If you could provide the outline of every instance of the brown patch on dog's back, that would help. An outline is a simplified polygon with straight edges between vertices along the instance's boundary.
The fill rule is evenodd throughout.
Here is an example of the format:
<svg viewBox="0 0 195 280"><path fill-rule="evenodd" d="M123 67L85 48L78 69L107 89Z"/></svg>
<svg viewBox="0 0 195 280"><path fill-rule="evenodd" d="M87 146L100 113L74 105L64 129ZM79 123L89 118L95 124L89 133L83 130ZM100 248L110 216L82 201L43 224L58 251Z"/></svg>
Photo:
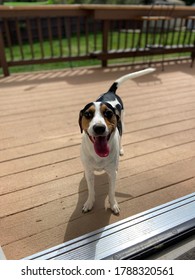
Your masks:
<svg viewBox="0 0 195 280"><path fill-rule="evenodd" d="M95 113L95 107L93 103L91 106L87 106L83 109L80 113L79 120L79 124L81 129L81 133L84 129L84 131L88 131L87 130L93 117ZM85 109L86 107L88 108L86 109Z"/></svg>
<svg viewBox="0 0 195 280"><path fill-rule="evenodd" d="M103 116L107 126L110 132L110 133L114 131L116 129L117 125L117 118L115 113L109 108L108 108L106 104L101 104L100 113L101 111L102 116ZM112 114L112 116L110 117L106 117L106 113L110 114L108 113L111 112Z"/></svg>

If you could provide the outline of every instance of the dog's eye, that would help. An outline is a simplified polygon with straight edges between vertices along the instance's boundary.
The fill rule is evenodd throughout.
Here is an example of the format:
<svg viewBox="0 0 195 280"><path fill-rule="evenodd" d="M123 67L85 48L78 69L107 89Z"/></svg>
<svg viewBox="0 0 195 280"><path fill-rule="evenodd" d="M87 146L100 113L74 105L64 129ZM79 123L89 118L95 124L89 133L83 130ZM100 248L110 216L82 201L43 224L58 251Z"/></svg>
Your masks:
<svg viewBox="0 0 195 280"><path fill-rule="evenodd" d="M88 111L84 112L84 114L85 118L89 119L93 118L93 113L89 111Z"/></svg>
<svg viewBox="0 0 195 280"><path fill-rule="evenodd" d="M108 119L111 119L113 115L113 112L109 110L107 110L104 112L104 116Z"/></svg>

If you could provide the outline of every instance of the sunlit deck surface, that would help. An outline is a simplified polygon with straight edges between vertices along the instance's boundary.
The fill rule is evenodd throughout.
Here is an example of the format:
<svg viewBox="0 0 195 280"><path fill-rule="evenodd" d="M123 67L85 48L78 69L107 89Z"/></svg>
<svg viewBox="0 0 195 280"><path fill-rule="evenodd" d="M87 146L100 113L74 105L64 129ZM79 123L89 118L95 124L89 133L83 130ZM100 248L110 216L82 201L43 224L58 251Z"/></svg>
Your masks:
<svg viewBox="0 0 195 280"><path fill-rule="evenodd" d="M118 93L123 99L125 106L125 131L123 139L125 154L120 159L116 194L121 210L120 216L116 216L111 213L107 199L108 185L107 176L103 174L96 175L96 200L93 210L86 214L82 214L82 206L87 197L87 188L80 159L80 150L81 136L78 124L78 115L80 110L87 103L97 98L101 93L105 92L116 78L135 70L129 67L122 67L102 69L76 69L48 72L19 74L0 79L0 243L8 259L19 259L51 247L153 207L191 193L195 191L195 70L188 64L166 66L163 73L160 66L155 73L133 80L129 80L120 87Z"/></svg>

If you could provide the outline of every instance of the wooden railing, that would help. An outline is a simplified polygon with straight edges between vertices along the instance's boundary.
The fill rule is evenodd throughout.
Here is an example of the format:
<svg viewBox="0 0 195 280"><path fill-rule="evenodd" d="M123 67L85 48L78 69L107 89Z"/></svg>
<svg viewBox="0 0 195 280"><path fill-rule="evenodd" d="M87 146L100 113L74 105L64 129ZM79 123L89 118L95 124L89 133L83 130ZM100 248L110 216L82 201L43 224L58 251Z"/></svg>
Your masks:
<svg viewBox="0 0 195 280"><path fill-rule="evenodd" d="M163 63L167 54L179 53L187 53L191 57L192 65L195 58L195 7L173 6L134 6L88 5L58 5L54 6L30 7L0 7L0 64L3 70L4 76L9 76L9 67L16 66L55 62L88 60L90 59L101 60L102 66L107 67L109 59L127 58L132 57L132 63L138 63L137 57L151 57L147 62L149 64L155 61L155 56L160 55Z"/></svg>

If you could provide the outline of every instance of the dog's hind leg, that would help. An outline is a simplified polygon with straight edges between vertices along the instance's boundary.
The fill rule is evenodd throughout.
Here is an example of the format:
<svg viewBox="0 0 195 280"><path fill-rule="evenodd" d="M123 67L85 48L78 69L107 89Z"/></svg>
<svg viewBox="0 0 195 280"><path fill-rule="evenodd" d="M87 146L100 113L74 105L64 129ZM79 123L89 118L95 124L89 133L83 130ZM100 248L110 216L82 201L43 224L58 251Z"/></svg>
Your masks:
<svg viewBox="0 0 195 280"><path fill-rule="evenodd" d="M88 190L88 198L83 207L82 211L85 213L89 211L93 208L93 206L95 199L94 181L94 175L93 171L89 170L85 170L85 177L87 182Z"/></svg>

